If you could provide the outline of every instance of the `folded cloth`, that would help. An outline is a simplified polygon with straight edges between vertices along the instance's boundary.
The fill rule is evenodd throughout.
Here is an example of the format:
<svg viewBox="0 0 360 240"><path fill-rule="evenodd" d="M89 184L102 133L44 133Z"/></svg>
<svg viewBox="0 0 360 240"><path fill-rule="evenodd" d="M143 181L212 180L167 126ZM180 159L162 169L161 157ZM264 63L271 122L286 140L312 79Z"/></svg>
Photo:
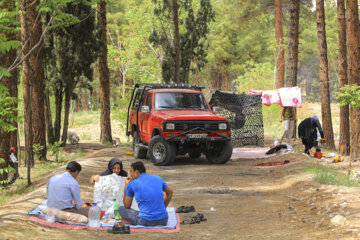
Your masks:
<svg viewBox="0 0 360 240"><path fill-rule="evenodd" d="M48 215L43 213L42 211L48 211L43 209L48 209L47 202L47 200L44 200L41 204L35 207L35 208L28 212L28 215L33 216L39 217L40 218L45 219ZM67 221L58 217L55 214L55 221L58 222L66 224L75 225L86 226L87 224L88 223L80 222L75 222Z"/></svg>
<svg viewBox="0 0 360 240"><path fill-rule="evenodd" d="M58 210L50 208L44 208L40 211L44 214L47 215L53 215L57 218L67 221L69 221L77 223L86 223L88 222L88 218L87 217L80 214Z"/></svg>

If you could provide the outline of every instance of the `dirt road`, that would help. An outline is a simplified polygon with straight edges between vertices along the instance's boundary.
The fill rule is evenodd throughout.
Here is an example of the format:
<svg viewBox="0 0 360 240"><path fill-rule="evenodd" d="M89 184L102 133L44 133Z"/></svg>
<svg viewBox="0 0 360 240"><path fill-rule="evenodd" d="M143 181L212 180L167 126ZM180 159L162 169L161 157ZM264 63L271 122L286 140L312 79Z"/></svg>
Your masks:
<svg viewBox="0 0 360 240"><path fill-rule="evenodd" d="M163 167L156 167L149 160L145 160L145 164L148 174L158 174L175 190L171 206L194 205L197 212L203 213L208 220L199 224L181 225L180 233L133 233L127 236L121 235L121 238L132 239L356 239L360 238L359 223L360 218L359 189L342 187L326 186L314 182L311 175L303 171L304 166L319 161L301 154L292 153L279 155L265 159L234 159L223 165L209 165L204 157L196 162L190 162L187 157L179 157L174 165ZM29 221L26 213L46 198L46 184L50 176L63 172L66 167L62 167L49 173L34 184L36 190L23 196L0 208L0 239L118 239L120 235L111 235L103 231L51 229ZM93 187L88 181L91 175L99 173L105 169L109 160L113 157L122 159L125 169L129 169L130 164L134 161L133 157L125 154L131 148L123 147L108 147L98 150L94 150L78 161L82 164L83 170L79 176L82 198L91 203L93 195ZM281 166L261 167L254 166L258 163L289 159L290 163ZM334 226L329 220L337 215L341 215L347 219L344 225ZM181 220L186 219L192 213L181 213Z"/></svg>

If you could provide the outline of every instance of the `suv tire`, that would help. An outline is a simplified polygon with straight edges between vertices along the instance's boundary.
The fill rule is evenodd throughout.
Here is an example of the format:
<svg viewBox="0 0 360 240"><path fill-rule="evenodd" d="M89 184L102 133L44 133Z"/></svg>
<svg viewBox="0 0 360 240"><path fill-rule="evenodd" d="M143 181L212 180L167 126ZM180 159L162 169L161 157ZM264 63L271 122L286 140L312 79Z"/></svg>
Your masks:
<svg viewBox="0 0 360 240"><path fill-rule="evenodd" d="M142 159L146 158L147 153L147 149L144 148L136 145L139 143L137 133L135 130L133 133L133 153L134 157L138 159Z"/></svg>
<svg viewBox="0 0 360 240"><path fill-rule="evenodd" d="M211 151L205 154L210 164L223 164L227 162L231 157L233 148L232 147L231 141L228 141L224 142L219 150Z"/></svg>
<svg viewBox="0 0 360 240"><path fill-rule="evenodd" d="M150 140L149 147L149 156L151 160L155 165L159 166L163 166L168 165L174 161L176 156L176 149L175 145L164 140L162 136L160 135L156 135Z"/></svg>

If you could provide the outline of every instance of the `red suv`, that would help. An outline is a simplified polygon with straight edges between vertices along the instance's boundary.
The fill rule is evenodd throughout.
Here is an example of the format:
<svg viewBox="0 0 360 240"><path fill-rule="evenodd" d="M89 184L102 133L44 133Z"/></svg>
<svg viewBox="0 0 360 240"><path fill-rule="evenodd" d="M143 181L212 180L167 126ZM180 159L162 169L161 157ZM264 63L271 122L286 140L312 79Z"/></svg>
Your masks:
<svg viewBox="0 0 360 240"><path fill-rule="evenodd" d="M229 160L232 154L231 134L228 120L213 113L201 90L204 87L172 84L136 84L133 90L131 100L128 108L127 127L127 136L132 135L133 139L133 153L135 158L145 158L148 152L150 158L155 165L170 165L175 159L176 155L183 155L187 153L192 158L199 158L203 152L210 163L219 164L224 164Z"/></svg>

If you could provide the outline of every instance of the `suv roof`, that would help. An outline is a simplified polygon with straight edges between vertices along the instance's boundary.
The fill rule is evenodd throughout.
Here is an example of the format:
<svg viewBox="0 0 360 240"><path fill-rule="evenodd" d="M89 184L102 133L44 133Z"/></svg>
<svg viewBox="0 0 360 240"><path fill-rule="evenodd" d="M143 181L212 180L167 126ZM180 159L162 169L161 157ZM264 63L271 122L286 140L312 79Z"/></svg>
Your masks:
<svg viewBox="0 0 360 240"><path fill-rule="evenodd" d="M146 89L191 89L199 91L201 91L204 87L197 85L179 84L151 84L141 83L135 85L135 88L143 87Z"/></svg>

